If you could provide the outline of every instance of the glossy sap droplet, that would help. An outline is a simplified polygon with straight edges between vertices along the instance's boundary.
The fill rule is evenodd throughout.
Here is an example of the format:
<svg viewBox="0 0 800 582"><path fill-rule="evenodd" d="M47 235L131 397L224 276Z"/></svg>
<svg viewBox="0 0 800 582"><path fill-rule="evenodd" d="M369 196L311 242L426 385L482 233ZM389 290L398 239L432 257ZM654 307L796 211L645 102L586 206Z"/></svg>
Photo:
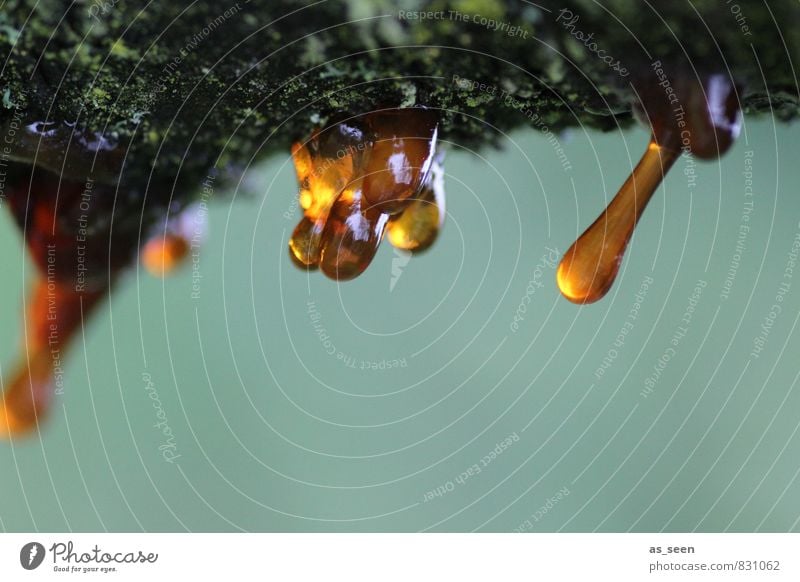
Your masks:
<svg viewBox="0 0 800 582"><path fill-rule="evenodd" d="M728 76L716 74L704 79L703 90L696 89L687 93L687 122L690 133L690 149L693 155L702 159L714 159L725 153L729 149L740 132L741 122L741 112L735 87Z"/></svg>
<svg viewBox="0 0 800 582"><path fill-rule="evenodd" d="M326 223L323 235L323 246L319 266L326 275L336 280L348 280L357 277L368 267L375 255L382 239L388 216L372 208L362 208L361 180L352 188L344 191L335 204Z"/></svg>
<svg viewBox="0 0 800 582"><path fill-rule="evenodd" d="M636 83L641 100L635 107L636 115L651 127L652 136L644 156L606 210L581 236L565 254L557 271L558 286L564 296L575 303L590 303L598 300L606 294L615 279L628 242L643 211L664 176L682 152L706 159L716 158L730 148L739 131L740 113L735 84L724 75L709 75L699 78L680 71L674 79L674 88L669 85L669 76L663 69L657 69L659 83Z"/></svg>
<svg viewBox="0 0 800 582"><path fill-rule="evenodd" d="M413 196L419 191L429 172L435 152L437 135L437 118L433 113L421 110L409 109L373 113L367 118L370 127L374 132L374 143L371 149L364 176L364 197L367 202L384 212L395 213L401 209L403 201Z"/></svg>
<svg viewBox="0 0 800 582"><path fill-rule="evenodd" d="M315 221L305 216L297 225L289 241L289 254L294 263L302 268L313 268L319 263L322 245L322 236L324 228L324 222L320 221Z"/></svg>
<svg viewBox="0 0 800 582"><path fill-rule="evenodd" d="M437 162L433 166L429 177L419 196L415 197L400 214L391 218L387 225L387 238L394 247L405 250L416 252L422 252L432 245L444 223L446 212L443 179L443 171L441 165Z"/></svg>
<svg viewBox="0 0 800 582"><path fill-rule="evenodd" d="M295 145L293 156L298 177L304 176L300 183L300 194L299 201L306 217L316 220L324 221L334 202L343 189L353 180L356 164L352 150L342 149L330 156L323 154L331 149L330 141L339 133L333 127L320 132L315 132L307 146Z"/></svg>
<svg viewBox="0 0 800 582"><path fill-rule="evenodd" d="M10 377L4 377L4 389L0 403L0 435L13 435L34 429L51 404L54 394L64 389L63 363L70 343L82 328L84 321L111 287L122 269L130 265L139 249L139 236L142 225L141 197L136 190L127 190L92 180L76 180L35 167L12 163L7 169L7 200L14 219L25 234L26 244L40 276L27 305L25 343L20 363Z"/></svg>
<svg viewBox="0 0 800 582"><path fill-rule="evenodd" d="M315 132L306 144L294 144L292 154L300 187L299 202L304 215L291 236L289 246L291 260L303 269L318 267L328 276L338 280L352 279L362 273L371 262L382 239L390 213L399 213L409 207L431 175L437 131L437 118L432 112L420 108L370 113L358 119L344 121ZM439 211L417 205L407 216L406 231L412 224L422 229L414 233L415 240L406 242L421 248L430 244L435 237L437 228L431 230L426 224L440 225ZM443 188L442 193L433 197L444 217Z"/></svg>
<svg viewBox="0 0 800 582"><path fill-rule="evenodd" d="M141 263L150 274L157 277L163 277L175 270L185 259L189 253L190 243L184 236L174 233L165 233L167 234L156 235L149 240L141 250Z"/></svg>
<svg viewBox="0 0 800 582"><path fill-rule="evenodd" d="M659 144L674 146L701 159L714 159L728 151L739 134L741 126L741 112L736 85L730 77L720 74L712 74L699 77L686 71L680 71L674 76L664 69L665 78L673 92L667 92L662 83L637 82L638 91L641 101L635 104L634 111L637 117L652 129L652 135Z"/></svg>
<svg viewBox="0 0 800 582"><path fill-rule="evenodd" d="M644 155L632 173L602 215L580 236L565 254L557 270L557 283L562 294L572 302L581 304L594 302L602 298L613 284L629 240L642 213L662 179L679 155L678 150L661 147L651 140Z"/></svg>
<svg viewBox="0 0 800 582"><path fill-rule="evenodd" d="M304 212L304 216L296 226L289 241L289 256L295 265L304 269L314 269L320 260L322 245L322 233L332 206L342 190L351 182L354 171L353 149L341 149L330 154L332 143L339 139L351 139L355 130L347 126L343 129L336 127L315 131L307 145L296 143L291 150L295 168L300 186L299 203Z"/></svg>
<svg viewBox="0 0 800 582"><path fill-rule="evenodd" d="M191 249L200 247L207 237L208 231L207 209L197 202L188 206L168 220L165 229L158 230L146 243L140 252L140 261L144 268L153 276L164 277L179 267L187 258Z"/></svg>
<svg viewBox="0 0 800 582"><path fill-rule="evenodd" d="M396 248L416 252L420 252L430 247L437 237L441 222L440 218L441 214L432 196L423 195L410 203L408 207L397 216L390 218L387 227L387 237L390 243ZM428 190L422 193L427 194Z"/></svg>
<svg viewBox="0 0 800 582"><path fill-rule="evenodd" d="M11 377L4 382L6 388L2 395L2 409L0 413L0 435L7 436L28 432L36 427L39 420L48 412L55 391L63 387L63 373L60 369L66 349L82 325L83 321L94 309L105 292L77 293L72 285L61 285L42 279L36 283L28 305L26 341L20 363Z"/></svg>

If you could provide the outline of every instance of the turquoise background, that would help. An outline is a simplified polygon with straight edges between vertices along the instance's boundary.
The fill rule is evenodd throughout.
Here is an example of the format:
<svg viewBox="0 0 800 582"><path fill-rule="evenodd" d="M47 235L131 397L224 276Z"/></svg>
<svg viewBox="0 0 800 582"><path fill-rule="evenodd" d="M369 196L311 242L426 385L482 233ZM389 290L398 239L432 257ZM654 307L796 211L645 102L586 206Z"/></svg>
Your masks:
<svg viewBox="0 0 800 582"><path fill-rule="evenodd" d="M578 307L559 297L552 267L535 268L548 247L562 253L608 202L646 147L645 130L599 134L575 130L559 137L572 167L565 171L546 136L530 131L502 137L503 151L468 152L453 144L447 154L448 223L432 250L409 261L385 244L364 276L345 285L295 270L288 262L285 242L299 216L295 208L296 183L288 154L250 172L236 192L217 192L210 206L210 235L199 259L200 299L192 299L192 264L163 281L136 270L128 274L76 343L67 363L65 395L59 397L41 435L0 443L0 528L6 531L239 531L515 531L800 531L800 457L798 373L800 278L783 279L800 218L797 127L747 118L740 141L719 163L697 162L697 184L691 189L681 159L646 211L610 295L594 306ZM18 351L23 283L32 272L12 221L4 214L0 231L4 277L0 332L2 375L7 378ZM687 332L647 398L640 393L672 338L698 280L707 282ZM743 222L745 152L752 152L753 212L729 298L720 298ZM158 447L165 442L141 374L149 373L175 438L177 459L166 463ZM609 368L598 378L594 373L609 354L646 277L653 277L638 316ZM782 281L792 284L758 359L750 354ZM510 327L531 279L536 285L516 331ZM360 364L395 360L407 365L363 370ZM500 454L489 454L509 436Z"/></svg>

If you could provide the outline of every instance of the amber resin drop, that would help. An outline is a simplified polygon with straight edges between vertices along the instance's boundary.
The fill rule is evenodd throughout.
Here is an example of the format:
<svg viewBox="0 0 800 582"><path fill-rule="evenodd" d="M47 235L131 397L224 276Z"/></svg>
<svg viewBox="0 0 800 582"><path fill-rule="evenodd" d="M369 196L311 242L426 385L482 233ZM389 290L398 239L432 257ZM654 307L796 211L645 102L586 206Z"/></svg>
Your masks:
<svg viewBox="0 0 800 582"><path fill-rule="evenodd" d="M24 338L19 363L9 376L3 377L2 409L0 413L0 435L11 436L31 431L47 412L54 394L64 388L63 369L67 350L99 302L109 291L121 270L132 263L136 253L142 221L138 194L134 192L118 193L114 187L90 181L80 182L60 177L45 170L18 165L13 167L8 198L10 210L24 235L26 245L36 267L38 277L27 303Z"/></svg>
<svg viewBox="0 0 800 582"><path fill-rule="evenodd" d="M403 202L417 193L426 179L433 161L437 135L437 119L431 112L416 112L412 118L403 110L373 113L367 117L370 128L374 131L374 141L365 170L363 195L368 204L390 214L395 214L403 208Z"/></svg>
<svg viewBox="0 0 800 582"><path fill-rule="evenodd" d="M155 230L140 251L140 261L143 267L152 275L158 277L164 277L171 273L184 263L191 252L197 252L207 236L207 211L199 204L191 204L187 207L168 218L165 224Z"/></svg>
<svg viewBox="0 0 800 582"><path fill-rule="evenodd" d="M362 192L363 183L359 180L353 187L344 191L333 207L323 233L324 242L319 263L320 269L329 277L339 281L352 279L364 272L374 257L380 244L389 215L370 207L365 207Z"/></svg>
<svg viewBox="0 0 800 582"><path fill-rule="evenodd" d="M105 293L101 291L86 293L75 292L74 287L40 279L37 283L29 301L26 317L26 342L23 346L22 355L13 375L5 383L0 414L0 435L7 436L20 434L33 430L49 410L54 393L63 387L63 368L66 349L80 330L84 319L90 314Z"/></svg>
<svg viewBox="0 0 800 582"><path fill-rule="evenodd" d="M661 147L651 140L644 155L630 176L604 212L573 244L563 258L557 270L557 281L561 293L572 302L581 304L594 302L602 298L613 284L629 240L642 213L662 179L679 155L678 151Z"/></svg>
<svg viewBox="0 0 800 582"><path fill-rule="evenodd" d="M396 217L394 231L389 240L400 245L411 245L420 250L433 242L444 215L444 196L440 177L437 183L438 191L430 192L439 118L429 110L417 108L374 112L315 131L307 143L293 145L292 154L300 190L298 199L304 215L291 234L288 246L292 263L303 269L320 268L325 275L337 280L351 279L361 274L375 257L391 214Z"/></svg>
<svg viewBox="0 0 800 582"><path fill-rule="evenodd" d="M699 80L686 73L679 74L674 80L674 86L664 83L667 74L659 68L660 83L641 86L638 91L641 101L634 110L642 122L651 126L652 136L645 154L605 211L572 245L563 257L556 274L559 289L565 298L577 304L593 303L604 297L615 280L628 243L645 208L661 181L681 153L692 154L702 159L714 159L729 149L739 132L741 114L739 108L736 88L730 79L721 75L708 75Z"/></svg>
<svg viewBox="0 0 800 582"><path fill-rule="evenodd" d="M167 233L160 236L156 235L147 242L141 252L141 262L148 272L155 276L161 277L165 276L174 270L182 263L189 253L190 243L186 238L178 234Z"/></svg>
<svg viewBox="0 0 800 582"><path fill-rule="evenodd" d="M306 145L296 143L292 149L292 156L300 188L299 203L305 214L294 230L289 242L290 257L295 264L306 269L312 269L316 267L320 259L322 244L322 234L332 206L343 190L353 179L356 166L362 163L363 149L354 144L364 139L362 132L351 124L342 124L324 131L316 130Z"/></svg>
<svg viewBox="0 0 800 582"><path fill-rule="evenodd" d="M444 223L446 214L445 197L442 168L438 160L434 164L422 190L399 215L391 217L387 225L387 238L394 247L416 253L426 250L434 243Z"/></svg>
<svg viewBox="0 0 800 582"><path fill-rule="evenodd" d="M325 222L321 220L315 221L305 216L297 225L289 241L289 246L290 256L295 264L304 268L315 268L318 264L320 259L322 242L322 234L325 226Z"/></svg>

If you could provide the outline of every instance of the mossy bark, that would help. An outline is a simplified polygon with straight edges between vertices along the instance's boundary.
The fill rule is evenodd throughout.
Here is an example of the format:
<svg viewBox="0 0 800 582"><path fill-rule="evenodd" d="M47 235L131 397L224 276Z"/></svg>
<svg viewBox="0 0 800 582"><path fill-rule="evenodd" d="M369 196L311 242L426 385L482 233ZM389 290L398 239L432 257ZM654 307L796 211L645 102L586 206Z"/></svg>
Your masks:
<svg viewBox="0 0 800 582"><path fill-rule="evenodd" d="M712 70L731 75L742 85L741 100L746 112L772 112L784 120L796 116L799 102L795 63L800 63L800 3L706 0L671 2L569 0L565 2L500 0L332 0L313 3L284 0L198 1L192 4L161 0L146 5L126 0L69 3L55 0L11 0L0 9L0 51L4 57L0 81L0 123L8 124L15 114L23 125L41 122L18 158L37 155L55 169L62 162L98 154L109 180L137 189L153 184L183 197L198 193L211 168L234 170L302 139L316 125L344 112L356 114L380 107L425 106L443 111L442 137L472 147L495 143L500 132L522 127L557 129L577 125L606 130L631 121L632 79L648 81L653 60L667 62L670 74L699 74Z"/></svg>

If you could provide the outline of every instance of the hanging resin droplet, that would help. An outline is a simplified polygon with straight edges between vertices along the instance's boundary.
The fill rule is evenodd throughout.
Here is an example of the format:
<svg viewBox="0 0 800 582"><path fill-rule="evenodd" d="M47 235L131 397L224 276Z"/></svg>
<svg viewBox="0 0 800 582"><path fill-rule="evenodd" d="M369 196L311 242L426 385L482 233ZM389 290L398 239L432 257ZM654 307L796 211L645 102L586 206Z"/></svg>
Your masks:
<svg viewBox="0 0 800 582"><path fill-rule="evenodd" d="M304 216L295 228L289 242L289 254L294 264L301 268L312 269L316 267L320 259L322 243L322 233L332 206L344 188L352 181L356 165L361 163L364 147L357 145L365 139L361 130L352 124L343 123L330 128L315 131L306 145L295 143L292 148L292 156L300 188L299 203L304 212Z"/></svg>
<svg viewBox="0 0 800 582"><path fill-rule="evenodd" d="M208 233L207 218L207 210L199 204L191 204L175 216L169 218L165 226L157 230L145 244L140 252L140 261L143 267L152 275L158 277L164 277L172 272L184 263L192 249L198 249L206 239Z"/></svg>
<svg viewBox="0 0 800 582"><path fill-rule="evenodd" d="M443 168L436 160L422 190L399 215L391 217L387 225L387 238L394 247L418 253L428 249L435 241L444 223L446 214L445 195L443 180Z"/></svg>
<svg viewBox="0 0 800 582"><path fill-rule="evenodd" d="M82 328L84 322L110 289L121 270L131 264L137 251L139 231L142 223L141 199L135 191L118 192L113 186L88 179L84 182L67 179L40 168L15 165L10 168L9 208L25 237L26 244L39 274L27 305L25 342L18 366L4 382L0 414L0 436L12 436L34 429L50 406L53 395L64 389L63 364L67 349Z"/></svg>
<svg viewBox="0 0 800 582"><path fill-rule="evenodd" d="M373 208L364 208L362 191L363 181L359 179L353 187L345 190L335 204L326 223L323 235L324 242L319 265L321 270L329 277L339 281L352 279L363 273L374 257L381 241L388 216Z"/></svg>
<svg viewBox="0 0 800 582"><path fill-rule="evenodd" d="M190 247L189 241L184 237L175 233L167 233L160 236L156 235L147 242L141 252L141 263L150 274L157 277L164 277L178 267L188 255Z"/></svg>
<svg viewBox="0 0 800 582"><path fill-rule="evenodd" d="M704 78L702 84L695 78L676 78L676 89L682 97L681 102L669 112L663 112L662 115L671 114L672 126L658 128L653 124L654 134L662 140L666 140L668 136L662 134L680 133L673 140L680 138L681 148L699 159L708 160L716 159L728 151L740 133L741 125L741 114L736 87L726 75L714 74ZM647 117L651 115L644 106L638 110L639 117Z"/></svg>
<svg viewBox="0 0 800 582"><path fill-rule="evenodd" d="M437 118L429 111L416 112L411 119L404 109L371 114L367 119L374 136L374 143L369 153L369 159L365 170L363 195L368 204L390 214L395 214L403 208L403 202L418 193L428 174L434 157L437 134Z"/></svg>
<svg viewBox="0 0 800 582"><path fill-rule="evenodd" d="M59 284L42 278L36 284L30 299L26 316L27 333L22 356L2 395L2 409L0 413L0 436L18 435L34 429L49 409L54 393L63 389L63 360L66 349L82 326L83 319L91 313L105 292L77 293L72 285Z"/></svg>
<svg viewBox="0 0 800 582"><path fill-rule="evenodd" d="M322 241L322 235L325 223L321 220L315 221L305 216L297 225L289 241L289 253L294 263L302 268L311 269L316 267L320 259Z"/></svg>
<svg viewBox="0 0 800 582"><path fill-rule="evenodd" d="M652 140L644 155L630 176L604 212L578 239L565 254L557 270L557 283L562 294L572 302L581 304L595 302L605 295L615 279L626 248L637 222L663 177L680 154L674 149L662 148Z"/></svg>
<svg viewBox="0 0 800 582"><path fill-rule="evenodd" d="M558 286L563 296L574 303L583 304L595 302L604 297L614 282L630 238L646 206L663 178L681 154L693 154L702 159L714 159L730 148L740 129L740 113L735 87L729 78L719 75L710 75L700 80L684 74L677 77L671 90L667 92L664 85L665 73L659 71L661 83L646 87L638 92L642 100L634 109L640 120L650 126L652 133L646 152L604 213L576 240L563 257L556 274Z"/></svg>
<svg viewBox="0 0 800 582"><path fill-rule="evenodd" d="M306 144L295 144L291 151L300 188L299 204L303 211L303 217L293 232L288 244L291 261L301 268L312 269L319 266L324 274L337 280L351 279L362 273L371 262L382 239L390 213L398 216L397 236L402 230L416 238L405 242L421 248L432 244L444 214L444 195L440 177L437 185L439 192L425 194L426 205L422 204L421 188L430 182L438 129L438 117L429 110L417 108L374 112L355 120L351 119L314 132ZM410 208L404 219L400 220L400 213Z"/></svg>

